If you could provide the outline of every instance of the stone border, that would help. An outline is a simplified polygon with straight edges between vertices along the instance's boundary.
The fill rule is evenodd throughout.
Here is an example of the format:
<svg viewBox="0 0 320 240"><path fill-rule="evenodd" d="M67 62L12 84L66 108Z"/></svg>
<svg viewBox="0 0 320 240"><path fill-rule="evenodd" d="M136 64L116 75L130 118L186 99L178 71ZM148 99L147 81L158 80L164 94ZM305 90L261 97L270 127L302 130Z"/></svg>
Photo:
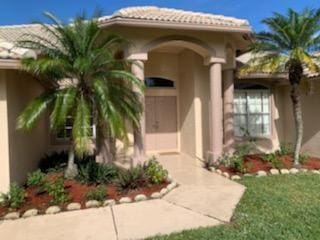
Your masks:
<svg viewBox="0 0 320 240"><path fill-rule="evenodd" d="M234 181L240 180L244 177L261 177L275 175L283 175L290 174L307 173L320 174L320 170L310 170L302 168L302 169L293 168L289 169L271 169L270 172L263 171L259 171L255 174L251 174L247 173L242 176L238 175L234 175L230 176L231 175L227 172L224 172L219 169L213 168L215 167L210 167L210 169L209 170L229 179L233 180Z"/></svg>
<svg viewBox="0 0 320 240"><path fill-rule="evenodd" d="M101 202L94 200L87 201L85 204L85 209L112 206L116 204L126 204L130 203L146 201L156 199L160 199L179 186L178 183L173 180L170 174L166 180L170 183L166 187L162 188L160 192L156 192L152 193L150 197L145 196L147 195L141 194L137 195L134 199L127 197L122 197L118 202L113 199L108 199L103 202ZM9 212L4 216L0 218L0 220L15 220L21 218L27 218L39 215L39 209L29 209L22 214L19 212ZM61 213L62 211L61 207L57 206L49 206L45 211L45 215L49 215ZM81 204L76 202L72 202L67 205L65 212L72 211L81 210Z"/></svg>

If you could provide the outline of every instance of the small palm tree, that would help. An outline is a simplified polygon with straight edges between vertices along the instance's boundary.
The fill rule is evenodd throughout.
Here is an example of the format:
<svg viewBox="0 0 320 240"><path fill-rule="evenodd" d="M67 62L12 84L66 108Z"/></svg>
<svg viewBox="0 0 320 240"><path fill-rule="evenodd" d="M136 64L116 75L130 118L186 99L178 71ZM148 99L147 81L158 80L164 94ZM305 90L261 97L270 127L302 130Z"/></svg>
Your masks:
<svg viewBox="0 0 320 240"><path fill-rule="evenodd" d="M315 58L312 54L312 51L320 46L320 10L313 10L307 9L299 13L289 8L287 15L283 15L275 12L272 17L264 19L262 22L267 25L269 31L265 31L255 34L255 40L250 48L253 54L253 58L241 69L241 74L252 72L287 72L291 88L291 98L293 106L293 110L296 130L296 140L294 152L294 161L295 165L299 166L299 157L303 135L303 124L301 103L299 86L303 78L304 72L304 66L311 71L319 71L317 64L316 66Z"/></svg>
<svg viewBox="0 0 320 240"><path fill-rule="evenodd" d="M142 110L139 94L132 89L143 89L142 82L128 71L129 63L122 58L119 53L126 42L121 37L113 35L106 35L99 27L95 17L87 21L84 15L77 15L71 24L65 24L50 13L44 14L52 21L53 25L41 24L46 37L32 34L25 35L23 39L18 42L18 46L34 50L39 53L39 57L35 59L24 59L22 63L24 70L40 78L49 81L52 87L46 90L29 104L19 117L17 123L17 129L32 129L41 115L47 111L50 113L50 127L52 131L57 132L63 128L67 119L71 117L73 121L69 159L66 175L70 176L76 174L76 166L74 162L74 155L81 157L86 154L92 152L91 126L93 118L97 127L97 154L103 154L104 161L113 160L112 144L116 138L127 140L127 132L126 121L132 121L137 128Z"/></svg>

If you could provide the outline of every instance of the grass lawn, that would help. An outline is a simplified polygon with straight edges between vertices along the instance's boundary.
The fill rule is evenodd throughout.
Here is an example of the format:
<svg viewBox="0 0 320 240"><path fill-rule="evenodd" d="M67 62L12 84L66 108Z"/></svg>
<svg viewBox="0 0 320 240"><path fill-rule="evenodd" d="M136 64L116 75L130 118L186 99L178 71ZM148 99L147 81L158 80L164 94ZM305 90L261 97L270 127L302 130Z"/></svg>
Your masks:
<svg viewBox="0 0 320 240"><path fill-rule="evenodd" d="M247 187L246 192L243 197L235 212L234 218L231 224L214 227L188 231L161 237L151 238L152 239L162 240L166 239L171 240L212 240L216 239L223 240L239 239L248 240L259 240L263 239L274 240L289 240L316 239L320 239L320 175L312 174L300 174L296 175L284 175L256 178L246 178L240 182Z"/></svg>

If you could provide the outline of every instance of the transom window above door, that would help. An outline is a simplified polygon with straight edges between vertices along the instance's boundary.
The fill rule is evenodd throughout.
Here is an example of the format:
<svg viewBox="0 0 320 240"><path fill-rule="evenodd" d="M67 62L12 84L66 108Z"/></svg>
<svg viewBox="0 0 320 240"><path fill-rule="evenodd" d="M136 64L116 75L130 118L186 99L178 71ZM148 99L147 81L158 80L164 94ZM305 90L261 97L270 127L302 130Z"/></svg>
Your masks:
<svg viewBox="0 0 320 240"><path fill-rule="evenodd" d="M174 88L175 86L175 82L172 80L160 77L147 77L149 78L145 78L145 85L148 87L152 88L152 87L169 88Z"/></svg>
<svg viewBox="0 0 320 240"><path fill-rule="evenodd" d="M247 136L258 137L269 137L271 133L271 127L270 94L270 89L264 86L259 85L255 84L240 84L235 86L234 103L234 127L235 135L239 137Z"/></svg>

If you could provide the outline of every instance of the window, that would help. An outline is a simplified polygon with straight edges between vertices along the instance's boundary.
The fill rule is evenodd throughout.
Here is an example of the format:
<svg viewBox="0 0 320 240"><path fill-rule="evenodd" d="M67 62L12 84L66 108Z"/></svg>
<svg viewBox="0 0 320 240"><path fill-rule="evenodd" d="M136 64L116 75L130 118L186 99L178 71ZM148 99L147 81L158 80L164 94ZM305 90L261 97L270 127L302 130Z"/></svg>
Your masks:
<svg viewBox="0 0 320 240"><path fill-rule="evenodd" d="M167 79L159 77L150 77L145 79L145 85L148 87L159 87L174 88L174 81Z"/></svg>
<svg viewBox="0 0 320 240"><path fill-rule="evenodd" d="M57 133L56 138L59 140L68 140L70 139L72 134L73 118L70 116L68 116L64 126L62 130L61 131ZM91 119L91 125L90 129L91 137L94 138L96 137L96 128L94 123L93 122L92 117Z"/></svg>
<svg viewBox="0 0 320 240"><path fill-rule="evenodd" d="M249 134L250 136L257 137L261 136L263 137L270 136L271 132L271 127L270 100L270 90L264 86L249 84L235 86L234 107L234 125L235 135L240 137Z"/></svg>

